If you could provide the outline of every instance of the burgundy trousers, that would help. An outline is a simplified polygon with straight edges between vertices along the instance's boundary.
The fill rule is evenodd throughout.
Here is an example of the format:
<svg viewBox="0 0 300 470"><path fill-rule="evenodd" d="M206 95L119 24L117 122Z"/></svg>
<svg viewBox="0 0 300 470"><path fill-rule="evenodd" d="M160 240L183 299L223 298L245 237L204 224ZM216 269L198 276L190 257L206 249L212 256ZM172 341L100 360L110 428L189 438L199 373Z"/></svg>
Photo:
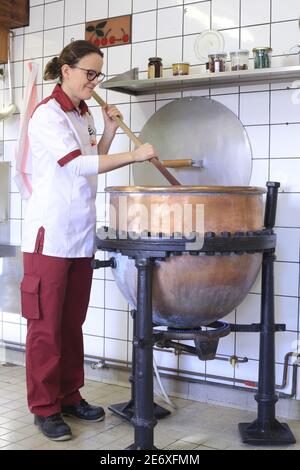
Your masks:
<svg viewBox="0 0 300 470"><path fill-rule="evenodd" d="M21 285L22 314L27 320L26 357L26 373L28 405L31 412L46 417L61 411L61 405L73 405L79 403L81 396L78 389L84 385L84 361L82 325L85 319L89 301L92 279L91 258L63 258L48 256L38 253L24 253L24 275Z"/></svg>

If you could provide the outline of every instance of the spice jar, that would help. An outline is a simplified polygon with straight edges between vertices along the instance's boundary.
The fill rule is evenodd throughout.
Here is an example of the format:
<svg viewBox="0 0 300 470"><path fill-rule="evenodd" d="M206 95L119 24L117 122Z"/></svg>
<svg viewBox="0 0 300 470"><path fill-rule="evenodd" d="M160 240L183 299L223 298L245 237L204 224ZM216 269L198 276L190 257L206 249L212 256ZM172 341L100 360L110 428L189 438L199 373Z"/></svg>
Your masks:
<svg viewBox="0 0 300 470"><path fill-rule="evenodd" d="M230 52L231 66L231 70L233 71L244 70L248 70L249 52L248 50L237 50L235 51Z"/></svg>
<svg viewBox="0 0 300 470"><path fill-rule="evenodd" d="M221 52L212 52L208 55L209 61L209 71L212 72L225 72L227 53Z"/></svg>
<svg viewBox="0 0 300 470"><path fill-rule="evenodd" d="M149 57L148 70L148 77L149 79L162 77L163 72L162 59L159 57L151 57L150 59Z"/></svg>
<svg viewBox="0 0 300 470"><path fill-rule="evenodd" d="M189 63L174 63L173 65L172 63L173 76L188 75L189 75Z"/></svg>
<svg viewBox="0 0 300 470"><path fill-rule="evenodd" d="M269 68L271 67L272 49L273 48L267 47L261 47L257 48L253 48L254 64L254 68L256 69Z"/></svg>

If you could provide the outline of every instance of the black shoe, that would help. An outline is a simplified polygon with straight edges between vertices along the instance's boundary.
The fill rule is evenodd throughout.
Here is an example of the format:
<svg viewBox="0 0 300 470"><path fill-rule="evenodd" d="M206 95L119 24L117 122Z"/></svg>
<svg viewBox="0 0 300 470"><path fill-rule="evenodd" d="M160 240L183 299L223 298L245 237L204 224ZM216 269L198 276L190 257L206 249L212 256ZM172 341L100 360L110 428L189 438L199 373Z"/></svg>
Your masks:
<svg viewBox="0 0 300 470"><path fill-rule="evenodd" d="M40 415L34 415L34 424L37 425L44 435L50 439L56 441L65 441L71 439L72 435L70 427L63 421L62 415L58 413L52 415L48 417L38 416Z"/></svg>
<svg viewBox="0 0 300 470"><path fill-rule="evenodd" d="M81 399L78 405L72 405L62 406L62 412L64 416L69 416L82 421L91 422L98 422L103 420L105 416L104 408L88 404L84 399Z"/></svg>

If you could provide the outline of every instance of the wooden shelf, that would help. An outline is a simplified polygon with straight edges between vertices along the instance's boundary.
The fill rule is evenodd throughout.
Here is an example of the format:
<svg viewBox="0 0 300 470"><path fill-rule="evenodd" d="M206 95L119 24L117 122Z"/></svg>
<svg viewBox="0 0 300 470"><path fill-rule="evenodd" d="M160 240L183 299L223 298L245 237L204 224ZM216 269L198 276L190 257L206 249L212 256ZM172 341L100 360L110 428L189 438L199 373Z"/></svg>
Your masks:
<svg viewBox="0 0 300 470"><path fill-rule="evenodd" d="M129 80L116 77L103 83L101 88L132 95L143 95L159 93L166 93L172 91L182 91L200 89L215 88L231 86L237 86L267 84L279 82L288 82L300 79L300 66L290 66L286 67L250 70L235 72L204 73L202 74L191 74L187 76L164 78Z"/></svg>

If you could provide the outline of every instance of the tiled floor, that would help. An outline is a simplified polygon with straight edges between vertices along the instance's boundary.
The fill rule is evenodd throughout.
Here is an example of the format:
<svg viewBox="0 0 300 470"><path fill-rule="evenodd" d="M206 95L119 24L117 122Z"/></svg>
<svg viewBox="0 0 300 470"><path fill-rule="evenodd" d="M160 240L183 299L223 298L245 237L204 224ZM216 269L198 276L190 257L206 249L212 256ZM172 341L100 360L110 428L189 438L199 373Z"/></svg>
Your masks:
<svg viewBox="0 0 300 470"><path fill-rule="evenodd" d="M101 449L105 450L122 449L133 443L133 427L115 416L107 409L106 418L103 422L91 424L79 423L68 418L68 424L72 427L73 436L72 440L64 442L52 442L42 435L33 423L33 418L27 409L25 385L25 369L19 366L5 365L0 365L0 450L6 450L13 449L17 450L34 449L44 450L59 449ZM173 402L177 405L177 410L172 412L172 415L159 422L155 429L155 445L161 449L185 450L240 449L256 449L241 443L238 433L237 424L241 422L251 422L255 417L254 413L175 398ZM87 381L82 393L89 402L103 405L106 409L109 404L127 401L130 393L128 388L91 381ZM284 449L300 449L300 421L289 421L290 426L297 440L297 444L284 447Z"/></svg>

